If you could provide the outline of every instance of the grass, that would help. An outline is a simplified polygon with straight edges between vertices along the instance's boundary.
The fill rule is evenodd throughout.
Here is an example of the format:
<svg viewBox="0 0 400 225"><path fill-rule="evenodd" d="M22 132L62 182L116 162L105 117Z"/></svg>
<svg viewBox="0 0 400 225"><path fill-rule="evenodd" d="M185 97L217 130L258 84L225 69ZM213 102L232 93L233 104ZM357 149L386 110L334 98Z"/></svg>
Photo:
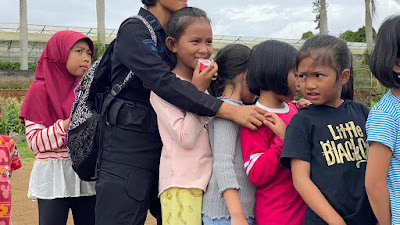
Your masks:
<svg viewBox="0 0 400 225"><path fill-rule="evenodd" d="M20 159L21 157L22 162L33 162L35 159L34 153L31 150L28 145L26 140L22 140L22 141L17 142L17 147L20 154Z"/></svg>

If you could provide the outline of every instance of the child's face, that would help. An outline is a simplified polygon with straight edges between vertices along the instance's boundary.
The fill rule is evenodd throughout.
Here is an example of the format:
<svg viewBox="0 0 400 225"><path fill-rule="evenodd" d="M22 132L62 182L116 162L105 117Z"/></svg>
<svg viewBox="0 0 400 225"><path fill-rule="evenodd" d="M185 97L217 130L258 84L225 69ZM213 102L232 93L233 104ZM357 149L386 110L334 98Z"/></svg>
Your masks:
<svg viewBox="0 0 400 225"><path fill-rule="evenodd" d="M312 104L317 105L325 105L333 107L337 107L341 105L342 101L340 97L342 86L341 82L336 80L337 75L335 70L316 61L312 57L307 57L300 61L298 68L298 82L302 93L304 97L308 99Z"/></svg>
<svg viewBox="0 0 400 225"><path fill-rule="evenodd" d="M74 76L83 76L87 71L91 64L92 54L88 44L85 40L80 40L74 44L69 53L66 65L68 72Z"/></svg>
<svg viewBox="0 0 400 225"><path fill-rule="evenodd" d="M177 59L177 67L186 67L193 70L196 66L198 62L198 59L208 59L211 55L213 51L212 42L212 30L211 26L209 22L205 20L199 20L189 25L185 30L181 36L178 41L175 41L171 49L176 55Z"/></svg>

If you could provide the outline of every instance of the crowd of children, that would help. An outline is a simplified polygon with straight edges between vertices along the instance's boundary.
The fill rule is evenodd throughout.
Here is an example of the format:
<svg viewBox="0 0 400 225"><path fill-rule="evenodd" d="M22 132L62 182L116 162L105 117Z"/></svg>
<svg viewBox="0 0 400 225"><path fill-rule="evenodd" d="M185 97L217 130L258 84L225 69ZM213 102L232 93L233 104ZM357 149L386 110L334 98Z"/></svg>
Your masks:
<svg viewBox="0 0 400 225"><path fill-rule="evenodd" d="M211 23L205 12L198 8L178 6L166 25L165 46L171 54L164 53L170 60L172 72L181 81L190 82L200 91L218 98L224 108L255 104L259 111L253 109L252 114L263 113L263 119L256 119L259 115L240 120L215 111L216 117L205 117L206 113L181 109L159 95L159 91L149 92L151 106L157 115L158 129L162 143L159 171L150 176L159 175L158 195L161 205L161 213L157 219L163 224L216 225L287 225L316 224L381 225L400 224L400 181L399 140L400 117L400 15L392 16L383 23L379 30L370 63L371 72L389 91L371 111L364 105L346 98L342 90L353 77L352 55L345 41L331 35L318 35L308 39L298 51L287 43L271 40L262 42L251 49L241 44L227 45L218 52L208 68L201 72L199 60L210 58L213 52ZM85 36L75 31L62 31L56 33L49 41L38 63L34 81L25 98L20 117L26 128L26 139L36 158L30 180L28 197L38 200L39 224L65 224L71 208L76 224L102 224L100 220L95 221L95 196L94 183L81 181L70 165L65 140L74 87L90 65L94 51L94 44ZM3 157L0 169L2 178L0 204L0 223L10 224L11 172L21 166L14 140L0 135L0 147ZM146 212L149 207L157 208L151 200L152 190L135 193L126 191L134 200L121 206L128 212L131 205L138 204L140 212ZM107 219L122 224L144 224L144 216L127 212L127 217ZM111 177L124 187L128 181L116 174ZM97 214L105 198L97 199ZM305 99L295 100L299 90ZM158 182L149 179L152 188ZM218 71L216 78L211 82L212 75ZM119 214L114 208L110 213ZM153 136L159 139L157 131Z"/></svg>

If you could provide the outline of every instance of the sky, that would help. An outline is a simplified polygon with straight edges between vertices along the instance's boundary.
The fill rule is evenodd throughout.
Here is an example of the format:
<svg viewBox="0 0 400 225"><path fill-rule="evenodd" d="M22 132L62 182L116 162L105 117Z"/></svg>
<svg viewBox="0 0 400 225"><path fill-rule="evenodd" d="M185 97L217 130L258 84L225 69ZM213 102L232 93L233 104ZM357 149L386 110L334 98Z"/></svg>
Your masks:
<svg viewBox="0 0 400 225"><path fill-rule="evenodd" d="M188 0L188 5L200 8L206 11L212 22L214 34L221 35L299 39L305 31L319 32L315 30L316 25L313 21L316 15L312 12L313 0L194 0ZM51 25L81 27L96 27L96 0L28 0L28 24L43 25ZM327 0L328 5L328 25L329 33L336 36L348 30L355 31L365 24L365 9L363 0ZM132 15L136 15L142 5L140 0L105 0L106 16L106 29L116 29L123 20ZM385 18L396 13L400 13L400 0L376 0L376 15L373 21L373 26L377 30ZM0 0L0 23L19 23L19 0Z"/></svg>

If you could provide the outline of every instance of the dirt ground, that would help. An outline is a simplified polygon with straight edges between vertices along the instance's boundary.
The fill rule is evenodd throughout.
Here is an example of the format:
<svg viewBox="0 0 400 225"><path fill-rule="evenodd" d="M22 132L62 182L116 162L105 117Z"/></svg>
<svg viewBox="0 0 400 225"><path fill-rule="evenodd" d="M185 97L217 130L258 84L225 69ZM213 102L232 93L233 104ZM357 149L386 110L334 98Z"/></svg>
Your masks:
<svg viewBox="0 0 400 225"><path fill-rule="evenodd" d="M31 162L24 162L22 168L12 173L12 217L13 225L33 225L38 224L38 219L37 202L31 200L27 198L27 192L29 183L29 179L31 170L33 163ZM155 219L149 214L145 225L156 225ZM71 214L67 224L70 225L74 225Z"/></svg>

